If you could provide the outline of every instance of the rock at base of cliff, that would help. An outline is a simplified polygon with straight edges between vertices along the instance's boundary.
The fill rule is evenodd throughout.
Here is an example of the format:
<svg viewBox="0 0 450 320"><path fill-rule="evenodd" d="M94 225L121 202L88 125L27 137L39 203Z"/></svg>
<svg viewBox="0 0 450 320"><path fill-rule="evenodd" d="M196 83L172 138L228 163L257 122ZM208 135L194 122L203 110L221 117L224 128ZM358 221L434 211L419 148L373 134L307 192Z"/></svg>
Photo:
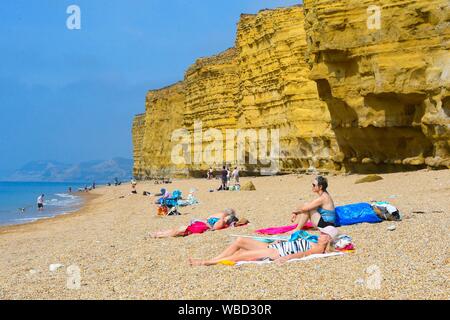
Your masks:
<svg viewBox="0 0 450 320"><path fill-rule="evenodd" d="M256 189L256 187L254 185L252 181L249 181L247 182L242 185L240 190L243 191L255 191Z"/></svg>
<svg viewBox="0 0 450 320"><path fill-rule="evenodd" d="M384 179L381 176L377 175L369 175L367 176L359 179L354 183L357 184L366 183L379 181Z"/></svg>

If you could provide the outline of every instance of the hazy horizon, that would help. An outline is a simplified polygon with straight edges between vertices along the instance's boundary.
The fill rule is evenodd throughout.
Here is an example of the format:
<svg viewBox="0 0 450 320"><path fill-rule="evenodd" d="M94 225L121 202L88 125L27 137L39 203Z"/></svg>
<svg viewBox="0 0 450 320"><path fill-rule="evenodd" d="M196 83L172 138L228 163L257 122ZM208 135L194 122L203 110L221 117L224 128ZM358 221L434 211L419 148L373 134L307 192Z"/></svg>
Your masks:
<svg viewBox="0 0 450 320"><path fill-rule="evenodd" d="M134 114L143 113L146 92L151 89L163 87L182 80L186 69L198 58L218 53L234 45L236 26L241 13L256 13L261 9L300 4L300 1L278 0L255 0L216 2L174 0L169 2L158 0L151 1L137 0L132 2L97 0L56 1L46 0L35 2L10 0L3 4L0 13L3 28L0 29L2 70L0 77L0 104L3 129L0 138L0 173L16 169L31 161L44 161L49 160L72 163L116 157L132 158L131 126ZM81 8L81 30L69 30L65 23L70 15L65 11L73 3Z"/></svg>

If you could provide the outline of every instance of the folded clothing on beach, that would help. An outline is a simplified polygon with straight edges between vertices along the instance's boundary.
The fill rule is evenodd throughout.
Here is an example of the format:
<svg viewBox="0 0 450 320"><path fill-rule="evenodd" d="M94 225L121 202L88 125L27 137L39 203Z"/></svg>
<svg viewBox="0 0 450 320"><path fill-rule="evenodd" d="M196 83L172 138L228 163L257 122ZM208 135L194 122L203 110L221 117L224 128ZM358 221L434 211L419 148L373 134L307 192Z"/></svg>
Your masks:
<svg viewBox="0 0 450 320"><path fill-rule="evenodd" d="M294 230L297 228L298 224L293 225L279 227L275 227L264 229L256 230L255 232L260 234L269 235L276 235L286 233ZM308 221L301 230L306 230L310 229L314 227L310 221Z"/></svg>
<svg viewBox="0 0 450 320"><path fill-rule="evenodd" d="M391 221L400 221L402 220L402 216L397 208L389 203L390 202L372 202L371 205L374 211L380 219Z"/></svg>
<svg viewBox="0 0 450 320"><path fill-rule="evenodd" d="M333 242L334 247L337 251L346 252L352 252L355 250L355 246L354 245L351 237L347 235L343 234L341 235L339 235Z"/></svg>

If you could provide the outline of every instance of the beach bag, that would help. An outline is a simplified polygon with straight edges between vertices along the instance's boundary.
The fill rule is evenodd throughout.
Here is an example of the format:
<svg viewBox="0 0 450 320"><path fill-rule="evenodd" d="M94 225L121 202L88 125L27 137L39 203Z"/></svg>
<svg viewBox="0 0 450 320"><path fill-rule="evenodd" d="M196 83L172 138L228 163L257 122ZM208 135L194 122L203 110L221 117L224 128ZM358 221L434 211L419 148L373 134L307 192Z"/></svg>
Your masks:
<svg viewBox="0 0 450 320"><path fill-rule="evenodd" d="M379 218L369 203L358 203L337 207L336 208L336 226L343 226L356 224L363 223L378 223L384 221L380 218Z"/></svg>
<svg viewBox="0 0 450 320"><path fill-rule="evenodd" d="M402 217L399 211L396 207L392 205L387 202L375 202L371 204L374 211L377 215L379 217L382 219L389 221L401 221Z"/></svg>
<svg viewBox="0 0 450 320"><path fill-rule="evenodd" d="M157 211L157 215L160 216L167 216L168 212L168 207L164 206L158 206Z"/></svg>

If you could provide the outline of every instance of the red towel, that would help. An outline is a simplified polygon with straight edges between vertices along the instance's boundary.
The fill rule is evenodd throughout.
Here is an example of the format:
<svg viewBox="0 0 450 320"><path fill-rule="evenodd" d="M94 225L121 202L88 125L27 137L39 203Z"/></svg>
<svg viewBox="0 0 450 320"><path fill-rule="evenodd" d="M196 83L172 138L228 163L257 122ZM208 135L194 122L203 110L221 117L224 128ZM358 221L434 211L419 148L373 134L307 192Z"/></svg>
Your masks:
<svg viewBox="0 0 450 320"><path fill-rule="evenodd" d="M286 233L293 230L297 228L298 224L295 225L269 228L265 229L256 230L255 232L260 234L269 235L276 235ZM308 230L314 228L313 224L309 221L303 226L302 230Z"/></svg>
<svg viewBox="0 0 450 320"><path fill-rule="evenodd" d="M192 234L201 234L208 230L209 230L209 226L206 223L199 221L197 222L196 222L187 227L185 234L185 236Z"/></svg>

